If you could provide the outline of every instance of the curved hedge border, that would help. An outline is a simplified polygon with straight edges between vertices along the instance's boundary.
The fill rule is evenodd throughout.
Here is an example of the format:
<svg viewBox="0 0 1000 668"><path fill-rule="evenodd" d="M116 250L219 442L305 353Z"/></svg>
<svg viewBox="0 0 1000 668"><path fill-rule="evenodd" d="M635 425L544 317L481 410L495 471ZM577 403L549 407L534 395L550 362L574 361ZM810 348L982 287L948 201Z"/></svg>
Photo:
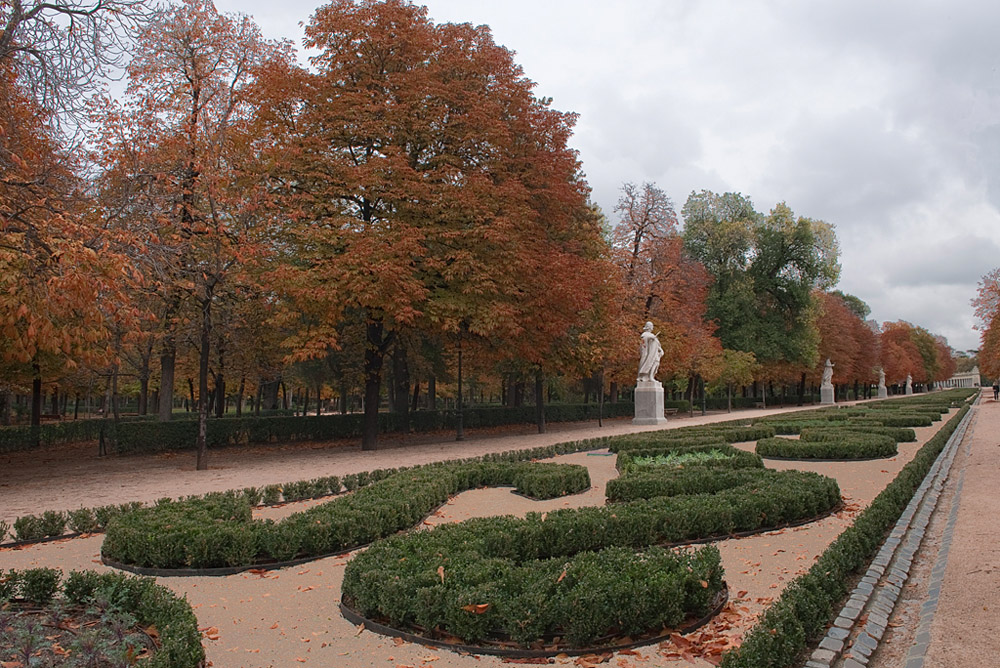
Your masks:
<svg viewBox="0 0 1000 668"><path fill-rule="evenodd" d="M364 625L365 629L387 636L401 639L412 643L446 649L462 654L485 654L515 659L538 659L552 656L552 650L510 649L506 646L465 645L449 640L439 640L406 632L381 624L362 615L342 602L340 606L341 613L351 624ZM618 644L611 644L578 648L563 648L560 654L573 656L611 653L641 647L666 641L675 633L688 634L707 624L713 617L723 610L729 599L729 592L724 582L723 589L717 594L715 604L709 612L701 618L676 629L664 629L657 635L650 635L628 642L629 638L622 638Z"/></svg>
<svg viewBox="0 0 1000 668"><path fill-rule="evenodd" d="M52 603L58 593L63 593L59 602L86 606L100 601L102 605L109 605L133 616L141 627L155 626L159 637L157 649L150 658L140 664L149 668L197 668L205 665L205 657L196 617L188 602L149 578L139 578L116 573L97 573L93 571L72 571L60 582L61 573L53 569L41 568L0 573L0 604L15 605L20 601L43 607Z"/></svg>
<svg viewBox="0 0 1000 668"><path fill-rule="evenodd" d="M596 551L538 557L531 548L520 550L490 538L490 524L502 525L505 518L486 518L416 534L419 539L395 538L378 542L349 563L345 573L343 611L379 621L392 629L391 635L414 632L416 642L431 642L451 636L475 647L476 653L548 656L574 647L596 652L595 647L612 645L615 639L646 636L646 641L621 643L626 646L656 642L658 638L648 632L678 627L688 618L703 618L719 608L719 599L725 596L720 553L713 546L691 551L652 548L642 552L616 547ZM384 569L391 569L392 578L382 577Z"/></svg>
<svg viewBox="0 0 1000 668"><path fill-rule="evenodd" d="M827 549L810 570L790 583L781 596L763 615L758 623L745 637L741 646L723 654L722 668L788 668L795 665L809 644L820 638L833 616L835 606L847 595L849 583L869 562L923 480L950 437L970 409L967 404L931 438L903 468L896 477ZM956 394L949 392L942 397L949 399ZM962 392L962 396L968 397L971 393Z"/></svg>
<svg viewBox="0 0 1000 668"><path fill-rule="evenodd" d="M814 473L766 470L757 456L723 444L677 446L680 441L659 434L639 439L645 449L629 449L619 455L619 467L626 472L633 457L652 454L724 451L726 456L697 465L655 466L645 473L629 473L609 482L609 497L626 503L528 514L525 518L497 517L479 519L381 540L348 563L342 588L344 605L363 616L412 633L426 628L458 637L466 644L506 638L522 647L552 645L551 638L561 636L572 646L601 644L601 637L642 635L665 626L675 626L687 615L699 616L722 583L718 551L711 546L692 552L672 552L663 546L727 537L737 533L768 529L818 515L840 505L837 482Z"/></svg>
<svg viewBox="0 0 1000 668"><path fill-rule="evenodd" d="M280 522L252 520L250 503L237 494L210 494L199 500L175 502L163 499L155 506L123 514L108 524L101 557L108 562L143 568L170 569L253 567L339 552L358 547L413 526L457 492L482 486L515 485L521 493L540 498L552 498L590 488L587 468L577 465L479 461L447 464L433 464L396 473L357 492L295 514Z"/></svg>
<svg viewBox="0 0 1000 668"><path fill-rule="evenodd" d="M889 436L873 435L866 435L855 433L840 433L838 437L813 441L797 440L778 437L758 440L755 452L762 457L778 459L816 460L854 460L887 458L898 454L896 441Z"/></svg>

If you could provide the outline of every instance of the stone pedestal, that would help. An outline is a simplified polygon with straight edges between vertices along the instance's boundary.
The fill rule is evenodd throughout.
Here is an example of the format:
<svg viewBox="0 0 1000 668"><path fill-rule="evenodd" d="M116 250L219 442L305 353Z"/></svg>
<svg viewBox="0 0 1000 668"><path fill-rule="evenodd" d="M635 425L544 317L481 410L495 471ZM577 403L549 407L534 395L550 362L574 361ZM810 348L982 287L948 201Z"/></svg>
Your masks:
<svg viewBox="0 0 1000 668"><path fill-rule="evenodd" d="M912 385L908 383L905 387L905 395L912 395L913 393Z"/></svg>
<svg viewBox="0 0 1000 668"><path fill-rule="evenodd" d="M833 385L828 387L821 387L821 405L831 405L835 403L834 393L834 389Z"/></svg>
<svg viewBox="0 0 1000 668"><path fill-rule="evenodd" d="M888 397L887 388L884 386L879 386L878 389L878 398L881 399L885 399Z"/></svg>
<svg viewBox="0 0 1000 668"><path fill-rule="evenodd" d="M667 420L664 414L664 392L660 381L637 381L635 393L635 416L633 420L633 425L656 425L667 424Z"/></svg>

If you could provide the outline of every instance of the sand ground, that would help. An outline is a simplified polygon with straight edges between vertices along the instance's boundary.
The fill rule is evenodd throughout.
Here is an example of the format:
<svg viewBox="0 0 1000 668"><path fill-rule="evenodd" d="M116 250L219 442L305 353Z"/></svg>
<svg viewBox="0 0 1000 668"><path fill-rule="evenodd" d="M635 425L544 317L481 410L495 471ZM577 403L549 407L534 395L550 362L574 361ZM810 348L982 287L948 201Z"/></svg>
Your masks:
<svg viewBox="0 0 1000 668"><path fill-rule="evenodd" d="M365 453L352 443L213 450L208 471L193 471L193 453L98 459L93 445L66 447L0 457L0 518L9 521L22 514L199 493L471 456L604 435L649 430L632 426L628 420L611 420L600 429L595 422L551 426L540 436L530 427L470 434L459 444L447 433L384 440L384 449ZM211 665L222 668L307 665L344 668L387 667L463 668L502 665L501 658L466 656L394 640L349 625L339 614L340 585L349 554L260 575L247 573L222 578L159 578L160 582L189 599L205 632L204 644ZM811 470L837 478L847 503L842 512L809 525L719 543L732 599L725 611L704 629L688 636L681 644L666 643L610 657L610 666L706 666L725 647L737 643L762 609L778 596L786 583L809 568L821 552L885 486L939 426L918 429L918 442L900 445L900 454L892 459L852 463L771 463L772 467ZM994 463L1000 430L1000 405L990 401L980 406L969 457L962 464L966 471L960 516L938 616L932 652L954 655L945 645L961 637L977 658L1000 656L997 635L981 632L995 626L994 598L976 595L996 591L1000 580L1000 555L994 533L1000 473ZM517 514L604 502L604 484L615 474L613 457L596 452L562 456L555 460L587 465L594 487L582 495L542 502L528 501L504 489L480 489L459 494L427 521L432 524L495 514ZM105 570L99 559L101 535L0 551L0 568L50 567ZM796 409L767 409L672 419L671 428ZM318 502L312 501L261 512L276 517ZM585 665L584 659L556 658L556 664ZM954 617L963 634L943 625ZM973 665L970 661L929 665ZM982 626L973 626L970 618L982 619Z"/></svg>

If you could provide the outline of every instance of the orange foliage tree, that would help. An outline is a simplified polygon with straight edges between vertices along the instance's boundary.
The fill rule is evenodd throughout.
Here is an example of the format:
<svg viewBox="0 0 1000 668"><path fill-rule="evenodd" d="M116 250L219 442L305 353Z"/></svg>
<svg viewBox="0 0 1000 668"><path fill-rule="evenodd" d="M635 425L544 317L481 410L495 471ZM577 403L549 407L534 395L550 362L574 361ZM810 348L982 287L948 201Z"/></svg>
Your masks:
<svg viewBox="0 0 1000 668"><path fill-rule="evenodd" d="M0 238L0 314L0 363L5 381L0 389L5 405L10 389L32 383L32 424L39 424L42 375L59 375L85 364L98 367L107 361L109 321L129 317L129 306L121 300L121 283L127 278L125 264L110 238L87 210L82 183L74 174L72 161L60 150L47 115L26 95L8 65L0 60Z"/></svg>
<svg viewBox="0 0 1000 668"><path fill-rule="evenodd" d="M255 161L256 137L249 132L255 101L250 93L256 70L268 58L289 60L289 46L264 40L258 27L246 16L220 15L210 0L185 0L162 11L140 35L128 70L130 106L122 113L109 113L105 160L113 174L111 194L120 196L105 204L109 215L117 216L117 223L143 241L139 253L151 284L150 293L161 299L153 314L163 323L161 363L161 418L169 419L173 387L176 327L186 318L197 322L199 427L197 469L207 468L205 441L209 388L209 366L212 344L213 310L221 303L237 300L239 276L267 250L268 220L262 215L261 192L244 168ZM132 205L136 189L143 196L141 209ZM147 146L152 141L149 150L135 150L134 145ZM226 390L215 373L221 395Z"/></svg>
<svg viewBox="0 0 1000 668"><path fill-rule="evenodd" d="M576 289L596 276L588 267L596 261L600 239L598 225L591 220L575 154L565 145L576 117L553 110L532 94L532 86L507 50L495 44L486 26L432 24L425 9L398 0L383 2L338 0L319 9L306 29L307 46L320 52L313 60L315 73L280 65L274 66L260 95L268 101L261 118L262 132L277 139L265 168L287 222L288 258L272 278L310 327L288 341L296 360L324 354L337 343L338 326L349 317L364 323L365 422L363 448L374 449L383 361L399 332L411 329L447 334L456 344L460 336L498 337L507 345L524 342L515 353L537 363L588 304L587 291Z"/></svg>
<svg viewBox="0 0 1000 668"><path fill-rule="evenodd" d="M981 348L979 354L979 366L984 374L994 379L1000 378L1000 267L985 275L979 283L977 295L972 301L978 321L977 327L981 332Z"/></svg>
<svg viewBox="0 0 1000 668"><path fill-rule="evenodd" d="M653 183L645 183L641 187L625 183L616 209L621 218L612 233L613 254L624 283L625 300L621 302L620 319L630 325L629 346L618 354L617 378L627 384L634 383L636 337L645 321L653 321L664 350L664 358L660 368L665 376L680 376L682 388L686 383L693 391L693 381L698 375L714 377L714 373L704 374L721 355L722 347L714 335L715 325L706 321L706 301L712 280L704 265L686 256L673 204L669 197Z"/></svg>

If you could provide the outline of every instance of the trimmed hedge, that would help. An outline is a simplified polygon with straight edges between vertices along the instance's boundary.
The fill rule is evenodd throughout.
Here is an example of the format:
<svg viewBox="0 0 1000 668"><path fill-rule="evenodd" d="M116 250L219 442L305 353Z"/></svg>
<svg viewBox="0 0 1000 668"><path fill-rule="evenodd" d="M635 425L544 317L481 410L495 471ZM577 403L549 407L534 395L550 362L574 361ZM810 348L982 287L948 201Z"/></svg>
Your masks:
<svg viewBox="0 0 1000 668"><path fill-rule="evenodd" d="M853 425L849 423L841 426L806 426L801 428L799 432L801 441L810 441L838 440L845 434L866 434L886 436L893 439L896 443L905 442L913 442L917 440L916 433L912 428L892 427L881 425Z"/></svg>
<svg viewBox="0 0 1000 668"><path fill-rule="evenodd" d="M119 516L108 524L101 555L108 560L146 568L207 568L247 566L318 556L361 546L413 526L457 492L482 486L516 485L521 493L539 498L550 498L587 489L591 483L585 466L483 460L472 462L434 464L395 473L358 491L292 515L280 522L252 520L250 503L239 493L208 494L200 499L176 502L169 500Z"/></svg>
<svg viewBox="0 0 1000 668"><path fill-rule="evenodd" d="M896 441L888 436L859 434L842 432L838 434L830 434L831 439L812 440L808 441L783 438L778 437L758 440L755 452L762 457L794 459L864 459L890 457L898 454Z"/></svg>
<svg viewBox="0 0 1000 668"><path fill-rule="evenodd" d="M621 547L609 547L595 551L556 553L538 557L535 542L525 537L535 529L531 521L495 516L380 541L348 563L343 580L344 602L366 616L386 619L389 625L403 629L434 629L462 639L465 643L478 643L488 639L511 641L524 649L559 636L573 646L595 645L607 636L638 635L654 629L677 626L688 616L702 617L710 610L713 598L723 588L721 558L715 547L684 551L652 548L640 553Z"/></svg>
<svg viewBox="0 0 1000 668"><path fill-rule="evenodd" d="M693 427L670 430L647 432L616 437L608 442L608 447L611 452L619 453L639 449L648 449L652 447L664 447L669 448L726 443L748 442L776 435L773 427L766 425L749 426L725 423L714 427Z"/></svg>
<svg viewBox="0 0 1000 668"><path fill-rule="evenodd" d="M142 665L151 668L195 668L204 665L205 657L196 617L186 599L179 597L150 578L141 578L115 573L99 573L92 571L72 571L60 584L61 574L53 569L39 568L19 571L0 572L0 604L10 605L20 600L42 607L55 603L88 606L96 604L118 610L133 616L138 625L144 628L155 627L158 634L158 647ZM61 598L56 598L61 591Z"/></svg>
<svg viewBox="0 0 1000 668"><path fill-rule="evenodd" d="M788 668L796 664L809 645L821 637L834 614L836 607L848 593L848 584L870 561L901 514L956 428L969 409L966 405L940 429L918 452L896 477L827 549L809 571L789 584L777 602L767 609L756 626L747 634L741 646L723 654L722 668Z"/></svg>
<svg viewBox="0 0 1000 668"><path fill-rule="evenodd" d="M251 443L319 441L361 437L364 416L360 414L314 416L243 417L222 420L210 419L207 424L207 442L209 449ZM166 422L120 422L111 440L117 454L188 449L194 448L197 434L197 423L187 420ZM530 424L535 422L535 407L490 407L463 409L463 428L491 427L516 424ZM545 406L546 422L583 421L597 419L599 408L598 404L553 404ZM416 432L455 428L456 411L416 411L408 414L410 428ZM401 416L391 413L379 413L379 432L385 433L402 431ZM634 411L633 403L604 403L604 418L632 415Z"/></svg>

